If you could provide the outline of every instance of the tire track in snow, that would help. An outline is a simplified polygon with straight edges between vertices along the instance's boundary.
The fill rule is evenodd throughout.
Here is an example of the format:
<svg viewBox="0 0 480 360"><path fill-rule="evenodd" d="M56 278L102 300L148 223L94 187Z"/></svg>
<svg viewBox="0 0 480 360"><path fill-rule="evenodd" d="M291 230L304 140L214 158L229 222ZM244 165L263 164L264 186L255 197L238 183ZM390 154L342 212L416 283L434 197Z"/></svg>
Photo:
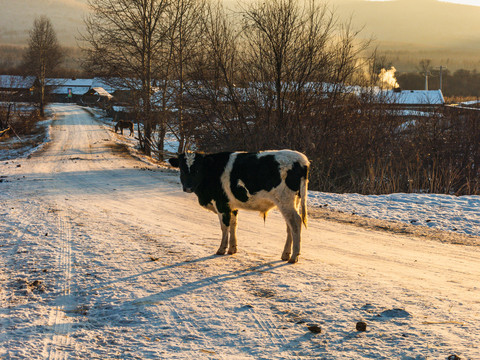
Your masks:
<svg viewBox="0 0 480 360"><path fill-rule="evenodd" d="M284 345L290 342L284 335L275 325L271 320L267 317L262 316L251 307L249 310L249 315L258 326L264 333L268 334L268 340L274 347L278 347L282 349ZM287 352L282 351L282 358L287 359L292 359L293 357Z"/></svg>
<svg viewBox="0 0 480 360"><path fill-rule="evenodd" d="M202 306L201 310L202 316L216 322L223 324L223 328L236 329L235 325L228 315L219 310L223 308L223 302L227 299L234 298L235 294L231 290L223 291L225 296L219 299L213 294L209 295L204 293L197 295L196 290L212 284L216 285L215 277L209 277L203 273L201 268L195 267L191 268L192 262L187 261L179 255L173 255L167 248L166 252L172 255L171 265L163 265L158 269L154 269L143 262L123 262L124 269L130 274L123 278L122 288L132 294L138 291L130 287L140 283L149 284L149 288L159 289L158 293L147 292L137 293L137 299L127 302L123 306L128 307L132 305L139 308L148 308L149 317L157 319L156 323L162 324L161 328L156 330L158 336L167 335L167 341L162 343L163 351L170 353L177 352L180 344L176 343L168 343L169 334L172 330L176 333L174 339L183 339L181 344L182 350L194 354L199 358L217 358L224 359L231 355L238 355L238 353L228 354L222 354L218 352L213 352L218 345L219 337L212 337L204 333L205 328L199 329L198 325L197 308L190 306L192 297L201 297ZM138 253L145 253L145 244L135 242L131 242L128 249ZM89 290L99 291L117 286L114 283L108 283L103 286L94 288ZM185 273L190 273L197 279L191 283L185 283ZM146 338L147 333L138 333L139 338ZM240 338L238 342L241 345L249 346ZM186 295L186 299L176 300L172 299ZM200 279L198 277L198 272L202 272Z"/></svg>
<svg viewBox="0 0 480 360"><path fill-rule="evenodd" d="M247 316L250 320L249 326L256 325L257 329L263 333L263 338L265 342L262 346L271 346L273 351L277 352L277 358L288 359L296 358L289 349L285 348L286 344L290 343L292 339L285 336L283 332L279 330L280 320L276 324L272 321L272 317L264 308L256 306L251 306L250 304L245 307ZM276 261L272 262L265 258L260 262L253 263L247 260L252 257L251 252L245 250L246 258L240 259L237 258L237 269L240 268L237 272L247 277L264 273L266 270L285 266L286 262ZM257 295L262 293L262 289L257 285L248 280L248 286L251 287L250 292L253 290L259 293L254 297L268 299L270 296ZM271 303L267 302L262 304L272 309ZM247 286L245 280L242 285ZM262 281L269 281L264 279Z"/></svg>
<svg viewBox="0 0 480 360"><path fill-rule="evenodd" d="M207 335L198 329L198 320L196 317L195 309L189 308L179 308L179 304L183 303L167 301L163 301L167 311L161 308L161 306L155 305L163 316L166 322L172 327L181 331L181 337L187 340L200 340L204 345L200 347L197 341L188 341L188 346L191 351L196 351L199 355L205 350L207 355L210 350L215 356L215 358L224 359L228 358L219 353L212 351L216 347ZM223 323L227 322L228 317L219 317L220 314L216 305L216 300L214 296L210 296L202 292L202 302L203 304L202 311L208 313L212 319L215 319ZM167 292L177 289L181 289L185 285L184 278L185 271L183 267L168 272L169 278L169 285L171 282L172 286ZM188 262L183 264L188 266Z"/></svg>
<svg viewBox="0 0 480 360"><path fill-rule="evenodd" d="M57 224L59 229L60 241L60 246L57 261L57 265L61 273L59 277L60 282L57 286L59 295L55 300L55 306L50 312L49 320L48 324L51 328L53 332L52 336L46 340L44 352L45 358L55 360L67 359L69 352L73 351L74 345L71 335L73 326L70 318L67 317L67 312L73 310L75 304L71 293L72 289L72 251L71 244L72 240L71 231L71 225L65 216L59 215L57 219Z"/></svg>

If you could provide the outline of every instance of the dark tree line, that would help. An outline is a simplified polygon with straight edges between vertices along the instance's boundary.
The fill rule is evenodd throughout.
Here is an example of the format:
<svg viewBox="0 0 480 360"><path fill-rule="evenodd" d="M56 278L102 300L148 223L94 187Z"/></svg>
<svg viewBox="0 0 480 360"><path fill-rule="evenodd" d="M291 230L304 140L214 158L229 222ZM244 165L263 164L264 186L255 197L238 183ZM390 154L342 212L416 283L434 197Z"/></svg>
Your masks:
<svg viewBox="0 0 480 360"><path fill-rule="evenodd" d="M131 97L138 109L139 118L143 123L143 148L148 154L157 138L159 148L167 128L174 132L178 138L180 152L193 145L206 147L208 141L221 147L220 137L232 146L245 148L278 147L291 147L304 129L303 119L313 116L319 109L316 99L325 91L323 84L351 83L361 65L359 54L367 45L359 42L349 24L340 25L327 7L313 0L301 4L293 0L275 0L250 4L234 16L223 9L222 5L199 0L90 0L92 14L87 21L87 32L83 37L87 59L85 66L93 72L114 80L138 94L138 99ZM268 129L270 141L261 136L259 129ZM157 95L152 99L154 87ZM154 137L156 129L161 135ZM341 91L336 89L339 99ZM208 129L211 136L204 133Z"/></svg>
<svg viewBox="0 0 480 360"><path fill-rule="evenodd" d="M407 114L382 101L371 87L378 79L378 58L364 58L368 43L359 41L357 31L348 23L340 23L328 7L316 1L275 0L250 2L235 14L225 10L220 3L196 0L89 0L94 14L88 21L88 33L84 36L87 54L87 67L134 90L131 101L138 107L139 121L143 123L142 146L147 153L158 150L159 158L163 158L163 140L167 129L178 137L179 152L192 149L210 152L232 150L255 151L269 149L291 148L306 153L313 163L311 175L312 188L327 191L374 193L422 191L449 193L478 193L479 135L476 112L460 113L441 108L424 109L422 114ZM451 84L450 73L444 72L444 83L446 90ZM401 74L398 79L402 87L414 88L404 82ZM452 74L459 78L465 77L461 72Z"/></svg>
<svg viewBox="0 0 480 360"><path fill-rule="evenodd" d="M389 106L382 111L378 105L372 106L368 102L348 108L334 135L335 140L327 139L326 146L327 161L319 160L325 166L321 172L322 176L316 184L321 190L337 192L356 192L366 194L375 194L405 192L417 192L440 193L463 195L480 193L479 179L480 155L479 141L480 137L480 115L477 111L448 108L424 109L423 113L406 117L404 111L392 111Z"/></svg>

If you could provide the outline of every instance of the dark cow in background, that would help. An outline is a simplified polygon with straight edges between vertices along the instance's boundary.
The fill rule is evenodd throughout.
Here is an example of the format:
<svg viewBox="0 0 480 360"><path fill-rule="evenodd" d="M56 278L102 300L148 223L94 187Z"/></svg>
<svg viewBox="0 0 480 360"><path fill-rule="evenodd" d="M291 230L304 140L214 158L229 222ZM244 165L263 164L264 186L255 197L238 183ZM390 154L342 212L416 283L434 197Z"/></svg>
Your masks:
<svg viewBox="0 0 480 360"><path fill-rule="evenodd" d="M132 136L134 132L134 125L132 121L129 121L121 120L117 122L115 126L115 133L117 133L118 129L120 129L122 136L123 134L123 129L129 129L130 131L130 136Z"/></svg>
<svg viewBox="0 0 480 360"><path fill-rule="evenodd" d="M234 152L228 152L213 154L205 154L189 152L168 160L171 165L180 168L180 176L183 190L189 193L193 192L197 195L200 205L217 213L219 217L222 231L222 242L216 254L221 255L225 254L228 245L228 254L233 254L237 252L237 241L236 234L238 209L244 209L258 211L265 217L272 208L277 207L283 215L287 225L287 238L281 259L293 263L297 262L300 253L301 231L302 222L306 227L307 217L307 209L306 205L309 167L310 163L306 156L301 153L290 150L279 150L254 153ZM301 210L299 215L299 206Z"/></svg>

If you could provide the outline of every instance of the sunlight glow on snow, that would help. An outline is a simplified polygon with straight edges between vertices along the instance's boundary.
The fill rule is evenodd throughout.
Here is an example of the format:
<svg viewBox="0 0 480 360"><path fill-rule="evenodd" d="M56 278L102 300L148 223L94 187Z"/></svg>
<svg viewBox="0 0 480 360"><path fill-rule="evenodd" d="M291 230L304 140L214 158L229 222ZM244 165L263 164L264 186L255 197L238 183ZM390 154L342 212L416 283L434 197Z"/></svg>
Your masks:
<svg viewBox="0 0 480 360"><path fill-rule="evenodd" d="M480 6L480 0L437 0L441 2L446 2L451 3L463 5Z"/></svg>

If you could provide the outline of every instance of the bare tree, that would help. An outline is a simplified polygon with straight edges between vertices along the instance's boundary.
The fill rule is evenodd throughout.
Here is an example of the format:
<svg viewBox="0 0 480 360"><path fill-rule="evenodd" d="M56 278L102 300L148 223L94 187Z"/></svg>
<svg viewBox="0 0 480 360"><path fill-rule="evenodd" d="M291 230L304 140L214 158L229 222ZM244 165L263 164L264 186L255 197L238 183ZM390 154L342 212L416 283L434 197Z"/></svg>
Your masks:
<svg viewBox="0 0 480 360"><path fill-rule="evenodd" d="M63 61L64 54L58 42L56 34L50 21L45 15L35 19L33 27L30 32L29 45L24 57L24 66L27 74L36 76L38 80L39 86L38 98L40 115L44 117L44 113L46 90L45 92L47 76L51 76L55 70Z"/></svg>
<svg viewBox="0 0 480 360"><path fill-rule="evenodd" d="M307 81L322 81L325 77L326 59L329 55L325 46L326 42L331 35L333 17L327 13L325 6L319 6L312 0L307 2L305 7L300 5L294 0L273 0L268 2L262 2L258 1L251 4L244 10L244 24L243 35L246 42L250 60L247 69L251 69L250 74L253 80L262 86L268 86L261 92L273 91L273 105L276 116L276 124L283 127L289 101L287 95L303 87Z"/></svg>
<svg viewBox="0 0 480 360"><path fill-rule="evenodd" d="M231 148L242 149L247 149L247 141L255 141L250 137L247 117L250 108L245 101L247 94L247 89L242 81L241 68L241 61L242 53L239 48L239 41L240 27L236 25L233 17L229 17L220 1L216 3L211 2L206 5L201 27L202 34L199 38L201 49L192 63L194 80L188 88L188 96L187 105L195 115L197 122L196 129L192 129L196 138L196 145L211 151L224 150L227 143Z"/></svg>
<svg viewBox="0 0 480 360"><path fill-rule="evenodd" d="M166 0L87 0L91 10L91 15L85 19L86 32L81 39L88 45L84 47L87 57L85 67L119 85L131 90L135 107L138 107L143 121L143 134L139 131L141 145L147 155L151 155L153 122L152 103L153 81L160 72L162 65L162 56L163 46L169 30L167 24L171 24L168 20L170 1Z"/></svg>
<svg viewBox="0 0 480 360"><path fill-rule="evenodd" d="M178 152L184 152L188 147L188 137L186 133L187 121L184 111L184 99L186 91L186 84L188 80L192 78L192 68L191 63L198 55L199 49L201 49L201 41L199 41L202 35L202 21L205 13L206 5L205 0L172 0L171 30L169 34L169 60L170 70L168 77L174 80L170 85L175 90L176 116L176 124L170 129L173 129L178 141Z"/></svg>
<svg viewBox="0 0 480 360"><path fill-rule="evenodd" d="M342 86L328 85L351 81L359 66L358 55L363 47L354 42L356 33L348 26L344 27L341 36L335 37L336 23L334 15L327 7L313 0L302 3L292 0L272 0L267 2L257 1L244 6L240 23L235 23L221 10L221 6L214 7L205 18L204 43L205 54L198 68L204 80L201 84L205 101L199 101L201 117L205 120L202 130L214 132L210 143L220 143L221 138L232 147L248 149L291 147L306 150L314 140L312 131L305 131L312 120L321 118L325 111L324 98L343 91ZM311 140L304 142L306 134ZM203 139L208 140L206 134Z"/></svg>

